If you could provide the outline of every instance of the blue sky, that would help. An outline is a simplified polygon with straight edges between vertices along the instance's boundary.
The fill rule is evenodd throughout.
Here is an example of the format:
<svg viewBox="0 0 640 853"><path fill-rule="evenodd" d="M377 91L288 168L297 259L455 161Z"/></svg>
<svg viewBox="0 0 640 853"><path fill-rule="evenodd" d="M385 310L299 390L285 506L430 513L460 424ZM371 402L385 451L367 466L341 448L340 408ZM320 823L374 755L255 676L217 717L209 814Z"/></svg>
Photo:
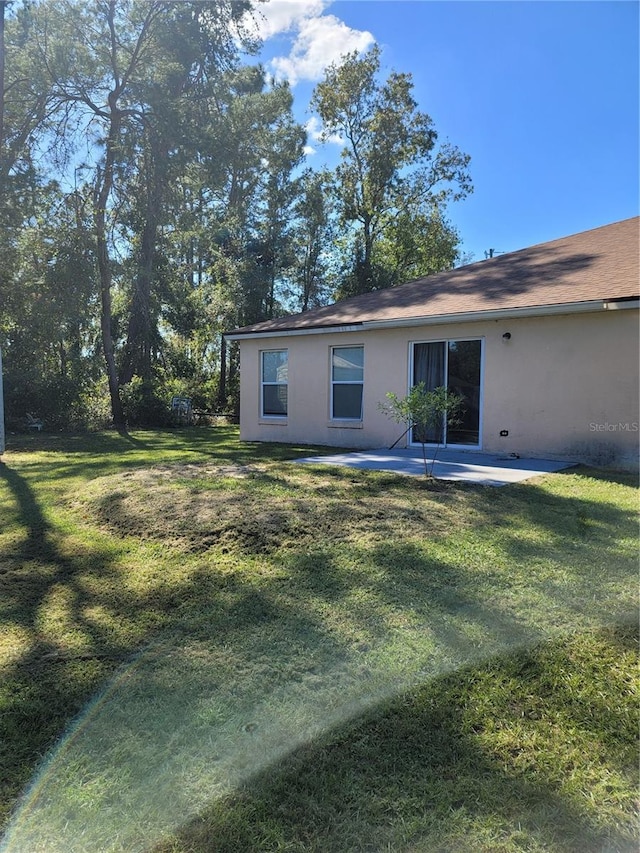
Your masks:
<svg viewBox="0 0 640 853"><path fill-rule="evenodd" d="M462 234L463 250L479 261L487 250L510 251L637 215L639 198L639 3L623 0L600 2L523 0L313 0L271 0L262 7L263 61L271 73L291 81L298 119L311 125L309 165L335 162L338 146L321 146L312 138L318 124L308 110L310 94L327 64L349 50L366 50L375 40L382 48L383 69L411 73L418 107L432 116L440 137L470 154L475 194L449 208L449 217Z"/></svg>

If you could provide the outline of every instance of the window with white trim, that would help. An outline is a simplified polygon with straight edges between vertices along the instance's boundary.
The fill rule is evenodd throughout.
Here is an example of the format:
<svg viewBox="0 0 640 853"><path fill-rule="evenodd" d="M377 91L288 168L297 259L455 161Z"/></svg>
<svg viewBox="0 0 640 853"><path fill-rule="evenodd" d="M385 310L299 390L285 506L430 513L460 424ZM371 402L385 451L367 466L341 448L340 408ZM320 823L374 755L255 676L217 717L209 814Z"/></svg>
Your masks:
<svg viewBox="0 0 640 853"><path fill-rule="evenodd" d="M353 346L351 347L333 347L331 354L331 419L336 420L362 420L363 387L364 373L364 346Z"/></svg>
<svg viewBox="0 0 640 853"><path fill-rule="evenodd" d="M261 351L261 417L283 418L288 416L288 350Z"/></svg>

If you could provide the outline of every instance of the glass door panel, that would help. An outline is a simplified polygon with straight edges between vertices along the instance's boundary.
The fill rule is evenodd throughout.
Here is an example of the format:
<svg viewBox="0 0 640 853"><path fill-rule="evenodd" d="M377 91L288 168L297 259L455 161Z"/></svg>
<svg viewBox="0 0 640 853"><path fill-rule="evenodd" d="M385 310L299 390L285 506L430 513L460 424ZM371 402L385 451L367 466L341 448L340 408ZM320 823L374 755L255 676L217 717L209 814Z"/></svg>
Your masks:
<svg viewBox="0 0 640 853"><path fill-rule="evenodd" d="M413 379L413 385L424 382L427 390L430 391L445 384L446 358L445 342L435 342L431 343L414 344ZM423 436L421 428L413 428L412 433L412 442L419 443L425 441L431 443L442 443L444 439L444 423L434 427L428 428Z"/></svg>
<svg viewBox="0 0 640 853"><path fill-rule="evenodd" d="M428 429L424 438L418 429L412 430L411 442L418 443L425 439L428 443L443 443L453 445L477 446L480 442L480 390L481 368L481 340L457 341L444 341L413 344L413 386L423 381L428 391L443 386L463 397L463 409L459 417L459 423L448 428L444 422L436 428Z"/></svg>
<svg viewBox="0 0 640 853"><path fill-rule="evenodd" d="M463 408L458 418L459 423L447 427L447 444L478 445L480 436L480 390L481 340L469 340L465 341L448 341L447 378L448 391L461 395L463 399Z"/></svg>

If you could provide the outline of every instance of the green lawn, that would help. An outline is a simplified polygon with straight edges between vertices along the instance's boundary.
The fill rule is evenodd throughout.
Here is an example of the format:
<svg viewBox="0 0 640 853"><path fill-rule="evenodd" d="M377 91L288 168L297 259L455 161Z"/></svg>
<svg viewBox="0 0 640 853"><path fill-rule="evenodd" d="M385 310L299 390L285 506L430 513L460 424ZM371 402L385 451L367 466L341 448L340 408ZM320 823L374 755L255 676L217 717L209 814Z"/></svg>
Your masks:
<svg viewBox="0 0 640 853"><path fill-rule="evenodd" d="M0 807L6 853L323 851L440 851L626 853L638 848L638 478L581 467L500 489L289 462L311 448L241 443L233 426L73 437L37 435L11 437L0 471Z"/></svg>

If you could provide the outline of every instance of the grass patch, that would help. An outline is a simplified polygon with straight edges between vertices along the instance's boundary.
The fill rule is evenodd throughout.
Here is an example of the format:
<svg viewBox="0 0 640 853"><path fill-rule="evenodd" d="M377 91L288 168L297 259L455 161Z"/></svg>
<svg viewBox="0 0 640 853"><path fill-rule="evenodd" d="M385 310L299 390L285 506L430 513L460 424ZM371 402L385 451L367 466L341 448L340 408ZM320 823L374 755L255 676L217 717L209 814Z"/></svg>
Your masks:
<svg viewBox="0 0 640 853"><path fill-rule="evenodd" d="M192 850L390 850L459 851L473 848L488 851L537 850L633 850L635 843L632 821L638 697L629 676L636 662L637 634L631 628L585 633L542 644L437 678L380 706L328 738L302 748L210 808L179 835L155 848L158 853ZM606 803L609 816L605 821L599 805Z"/></svg>
<svg viewBox="0 0 640 853"><path fill-rule="evenodd" d="M11 444L0 470L0 727L0 812L5 822L37 768L40 772L5 840L6 851L129 851L346 850L627 851L637 847L635 804L637 796L637 495L634 477L580 468L497 489L400 477L385 473L289 464L310 448L238 443L236 428L219 428L78 437L25 436Z"/></svg>

